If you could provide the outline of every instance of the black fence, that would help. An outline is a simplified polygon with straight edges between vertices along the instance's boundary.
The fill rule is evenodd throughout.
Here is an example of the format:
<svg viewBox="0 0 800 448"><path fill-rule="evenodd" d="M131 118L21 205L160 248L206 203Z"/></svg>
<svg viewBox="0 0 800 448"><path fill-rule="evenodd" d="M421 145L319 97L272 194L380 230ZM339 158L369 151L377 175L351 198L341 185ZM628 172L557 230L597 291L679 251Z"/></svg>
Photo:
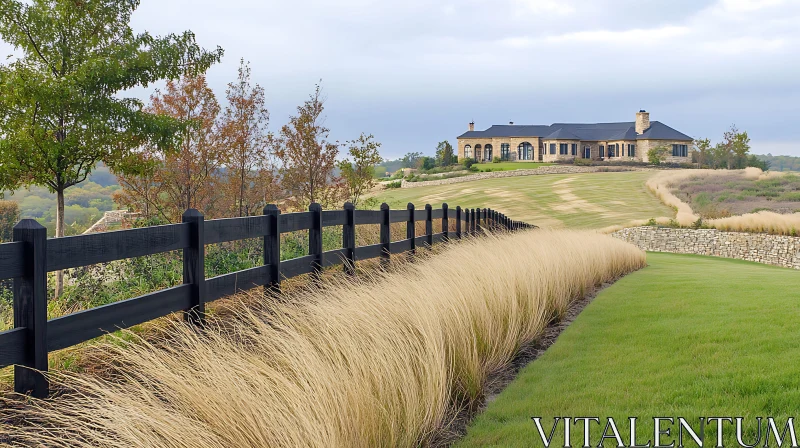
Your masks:
<svg viewBox="0 0 800 448"><path fill-rule="evenodd" d="M47 239L46 229L33 219L22 220L13 229L14 242L0 244L0 280L13 278L14 329L0 333L0 367L14 366L14 391L42 398L49 394L49 385L43 373L48 369L48 352L69 347L119 329L126 328L177 312L183 312L186 320L202 325L206 303L246 290L258 287L279 292L281 280L304 274L318 276L325 267L343 265L346 273L354 275L356 261L379 258L385 266L394 254L416 251L418 247L429 248L437 243L483 233L483 229L509 231L536 227L510 218L492 209L450 209L446 204L435 210L429 205L417 211L411 203L406 210L392 210L384 203L379 210L356 210L349 202L342 210L323 211L319 204L312 204L307 212L282 214L275 205L267 205L262 216L212 220L206 221L198 211L191 209L183 214L183 223L51 239ZM138 297L47 320L47 273L60 270L167 252L183 250L183 284ZM263 237L263 265L207 279L204 272L205 245L241 240ZM308 230L309 255L284 261L280 261L280 234ZM380 244L356 247L356 225L380 225ZM342 248L323 252L322 228L342 225ZM390 224L407 223L406 239L391 242ZM425 235L416 236L416 222L425 222ZM442 232L433 234L433 220L441 220ZM455 233L450 234L451 220L455 220Z"/></svg>

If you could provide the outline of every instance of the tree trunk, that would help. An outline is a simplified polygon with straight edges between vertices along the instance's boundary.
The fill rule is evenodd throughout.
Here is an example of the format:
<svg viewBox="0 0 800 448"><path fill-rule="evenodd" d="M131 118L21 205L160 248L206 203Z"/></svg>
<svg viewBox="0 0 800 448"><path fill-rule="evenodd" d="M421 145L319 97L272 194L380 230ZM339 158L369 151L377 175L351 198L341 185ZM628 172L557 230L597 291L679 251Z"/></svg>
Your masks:
<svg viewBox="0 0 800 448"><path fill-rule="evenodd" d="M64 236L64 216L65 212L64 207L64 190L60 188L57 192L57 202L56 225L55 234L56 238L60 238ZM60 270L55 273L56 278L55 293L56 298L60 297L63 292L64 280L63 271Z"/></svg>

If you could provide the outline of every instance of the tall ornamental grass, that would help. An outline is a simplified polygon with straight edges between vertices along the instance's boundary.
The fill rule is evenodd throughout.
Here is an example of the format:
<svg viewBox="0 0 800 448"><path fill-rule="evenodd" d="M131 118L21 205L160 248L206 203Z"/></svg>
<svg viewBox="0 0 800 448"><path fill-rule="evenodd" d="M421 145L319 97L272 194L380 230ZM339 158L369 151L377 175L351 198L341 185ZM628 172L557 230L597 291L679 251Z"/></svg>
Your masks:
<svg viewBox="0 0 800 448"><path fill-rule="evenodd" d="M102 349L113 373L100 378L83 373L55 376L58 386L73 391L51 401L37 401L14 417L24 417L29 423L3 427L0 432L21 444L64 447L407 447L426 446L449 424L458 410L477 408L490 375L506 367L521 347L540 337L548 323L565 313L573 300L584 296L598 286L646 265L645 254L632 245L593 232L540 230L472 239L445 248L438 255L403 265L388 273L354 281L338 276L323 287L295 293L259 306L236 306L235 316L211 318L203 332L176 322L165 340L106 345Z"/></svg>

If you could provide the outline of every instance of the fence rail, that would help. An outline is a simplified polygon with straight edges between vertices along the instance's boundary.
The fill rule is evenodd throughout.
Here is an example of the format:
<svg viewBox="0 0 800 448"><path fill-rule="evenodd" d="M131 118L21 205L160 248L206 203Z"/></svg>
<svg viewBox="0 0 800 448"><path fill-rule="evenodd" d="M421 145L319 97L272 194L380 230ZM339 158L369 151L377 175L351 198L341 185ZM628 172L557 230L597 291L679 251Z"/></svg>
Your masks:
<svg viewBox="0 0 800 448"><path fill-rule="evenodd" d="M206 221L198 211L191 209L183 214L183 223L51 239L47 239L46 229L33 219L22 220L13 229L14 242L0 244L0 280L13 279L14 328L0 333L0 367L14 366L14 390L41 398L49 395L49 386L44 374L48 367L48 352L69 347L117 330L126 328L177 312L183 312L186 320L199 324L203 323L206 303L243 291L258 287L279 293L282 280L305 274L319 275L324 268L343 264L346 274L355 275L355 261L379 258L384 266L391 262L391 254L415 253L418 247L429 248L437 243L482 233L482 229L512 231L536 227L510 218L492 209L451 209L445 204L435 211L429 204L419 211L410 203L406 210L392 210L384 203L379 210L357 210L348 202L342 210L322 210L319 204L311 204L308 212L281 214L276 206L268 205L261 216L212 220ZM183 250L183 284L141 296L47 320L47 272L167 252ZM204 278L205 245L251 238L263 238L263 265L211 278ZM289 260L280 261L280 234L308 229L309 255ZM356 247L356 225L380 225L380 244ZM322 228L342 225L342 248L323 252ZM391 242L390 224L406 222L406 239ZM416 222L425 222L425 235L416 235ZM442 232L433 234L433 220L441 220ZM450 235L450 222L455 222L455 233Z"/></svg>

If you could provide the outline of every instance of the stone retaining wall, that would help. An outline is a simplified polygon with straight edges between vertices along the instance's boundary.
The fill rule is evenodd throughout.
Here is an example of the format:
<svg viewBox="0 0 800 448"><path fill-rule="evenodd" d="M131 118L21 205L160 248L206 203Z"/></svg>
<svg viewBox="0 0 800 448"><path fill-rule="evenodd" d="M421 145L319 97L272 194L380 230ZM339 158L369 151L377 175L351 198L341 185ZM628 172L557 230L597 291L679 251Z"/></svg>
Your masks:
<svg viewBox="0 0 800 448"><path fill-rule="evenodd" d="M553 165L530 169L478 173L471 175L446 179L428 181L414 182L402 181L401 188L411 188L452 184L486 179L549 174L575 174L582 173L636 171L649 170L649 168L618 166L585 167L568 165Z"/></svg>
<svg viewBox="0 0 800 448"><path fill-rule="evenodd" d="M612 236L633 244L644 250L660 252L707 255L751 261L800 270L800 237L795 237L755 233L725 232L714 229L686 229L645 226L625 229L612 233Z"/></svg>

